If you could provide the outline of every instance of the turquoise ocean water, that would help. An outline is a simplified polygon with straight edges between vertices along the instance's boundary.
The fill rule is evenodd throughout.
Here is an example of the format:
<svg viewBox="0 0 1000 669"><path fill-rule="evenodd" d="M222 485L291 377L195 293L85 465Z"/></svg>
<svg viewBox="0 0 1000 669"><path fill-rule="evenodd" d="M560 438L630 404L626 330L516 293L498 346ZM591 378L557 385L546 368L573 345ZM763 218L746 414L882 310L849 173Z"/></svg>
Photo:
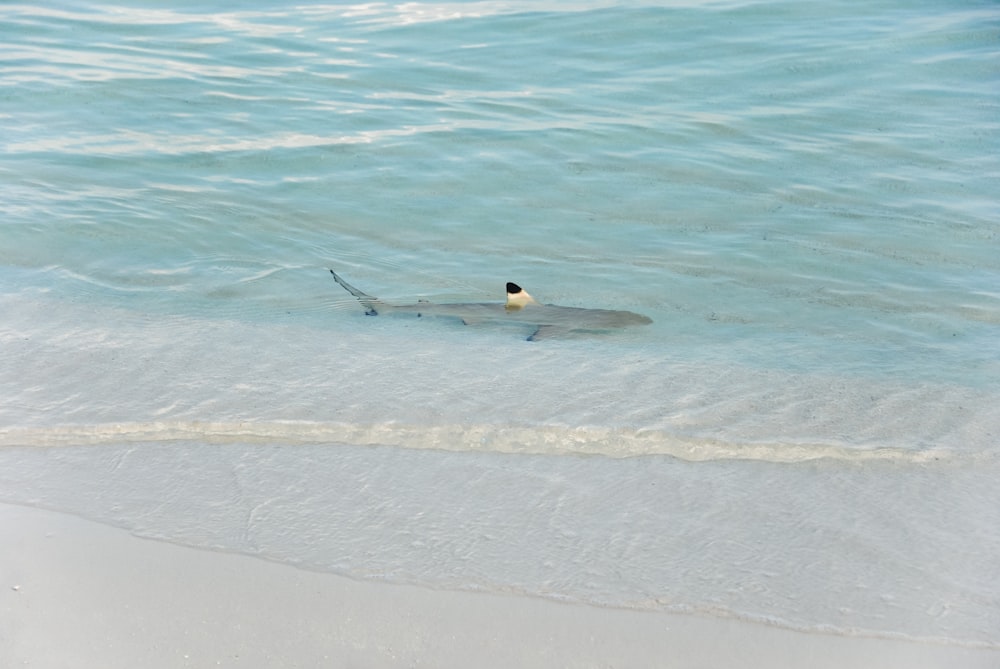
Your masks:
<svg viewBox="0 0 1000 669"><path fill-rule="evenodd" d="M483 2L380 4L0 4L0 500L73 512L169 541L248 554L361 578L548 597L594 605L732 616L806 630L1000 647L1000 10L994 2ZM505 281L516 281L545 303L643 312L653 325L611 333L526 343L530 330L401 317L371 317L329 277L327 267L385 301L500 301Z"/></svg>

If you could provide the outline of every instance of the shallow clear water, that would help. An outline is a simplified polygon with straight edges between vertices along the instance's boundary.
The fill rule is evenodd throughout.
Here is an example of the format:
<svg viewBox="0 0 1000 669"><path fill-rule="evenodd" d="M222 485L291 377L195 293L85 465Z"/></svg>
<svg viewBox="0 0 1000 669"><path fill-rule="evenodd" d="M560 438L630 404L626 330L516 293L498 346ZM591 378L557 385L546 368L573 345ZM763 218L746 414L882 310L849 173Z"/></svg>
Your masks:
<svg viewBox="0 0 1000 669"><path fill-rule="evenodd" d="M505 3L189 6L152 10L136 5L3 5L0 41L0 236L0 497L65 509L173 541L246 552L340 573L450 587L522 592L605 605L700 611L835 632L910 636L976 644L1000 644L1000 450L1000 69L1000 12L993 3ZM326 273L328 267L385 301L499 301L511 279L546 303L643 312L653 325L597 335L525 343L529 331L422 318L370 318Z"/></svg>

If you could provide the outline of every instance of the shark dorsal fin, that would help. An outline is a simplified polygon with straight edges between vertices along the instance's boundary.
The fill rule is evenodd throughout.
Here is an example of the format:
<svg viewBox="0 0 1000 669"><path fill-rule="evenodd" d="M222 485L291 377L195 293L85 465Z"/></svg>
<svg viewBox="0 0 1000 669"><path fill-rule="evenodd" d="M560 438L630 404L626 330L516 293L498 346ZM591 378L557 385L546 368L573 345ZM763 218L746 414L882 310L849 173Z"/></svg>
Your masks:
<svg viewBox="0 0 1000 669"><path fill-rule="evenodd" d="M529 304L537 304L533 297L515 283L509 282L506 285L507 293L506 308L509 310L515 310L520 309Z"/></svg>

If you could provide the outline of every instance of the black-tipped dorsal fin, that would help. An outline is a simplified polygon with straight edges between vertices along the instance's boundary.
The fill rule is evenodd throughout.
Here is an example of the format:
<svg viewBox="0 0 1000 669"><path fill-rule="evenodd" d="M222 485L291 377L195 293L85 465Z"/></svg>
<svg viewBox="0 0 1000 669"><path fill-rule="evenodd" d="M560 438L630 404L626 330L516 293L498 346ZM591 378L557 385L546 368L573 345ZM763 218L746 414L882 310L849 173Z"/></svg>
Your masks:
<svg viewBox="0 0 1000 669"><path fill-rule="evenodd" d="M511 310L516 309L520 309L529 304L537 304L533 297L515 283L511 282L507 282L506 286L507 292L506 308Z"/></svg>

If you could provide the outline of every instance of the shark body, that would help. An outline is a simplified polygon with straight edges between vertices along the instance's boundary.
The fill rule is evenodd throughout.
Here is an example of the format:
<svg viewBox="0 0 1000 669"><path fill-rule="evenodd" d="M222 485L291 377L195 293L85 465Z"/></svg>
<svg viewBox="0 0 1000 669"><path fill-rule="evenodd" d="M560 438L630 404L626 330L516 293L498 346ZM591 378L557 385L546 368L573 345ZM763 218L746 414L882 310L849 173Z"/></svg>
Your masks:
<svg viewBox="0 0 1000 669"><path fill-rule="evenodd" d="M531 333L526 339L530 341L572 333L593 333L609 331L631 326L649 324L651 319L643 315L623 310L592 309L540 304L517 284L508 281L506 303L454 303L436 304L424 301L405 305L391 305L365 293L346 282L331 269L334 280L356 298L365 307L367 315L392 314L407 314L419 316L448 317L460 320L467 326L482 323L515 324L531 329Z"/></svg>

